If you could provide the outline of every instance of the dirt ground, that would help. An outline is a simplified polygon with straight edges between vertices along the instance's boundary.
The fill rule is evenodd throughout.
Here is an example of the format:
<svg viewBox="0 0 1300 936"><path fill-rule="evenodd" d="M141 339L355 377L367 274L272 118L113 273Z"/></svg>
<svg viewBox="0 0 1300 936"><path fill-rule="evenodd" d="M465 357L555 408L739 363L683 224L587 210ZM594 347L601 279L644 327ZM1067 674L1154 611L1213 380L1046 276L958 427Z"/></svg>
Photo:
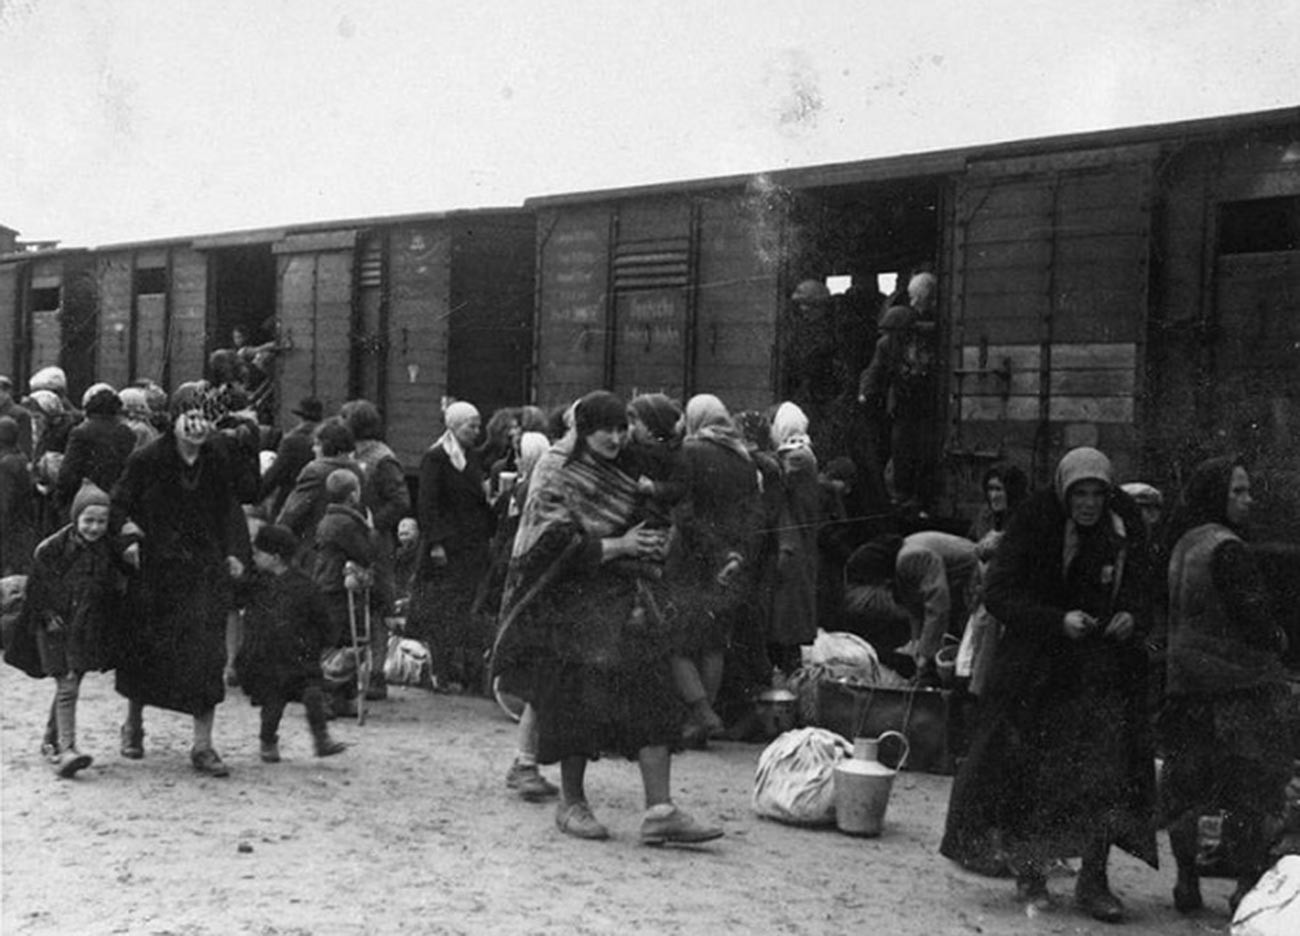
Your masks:
<svg viewBox="0 0 1300 936"><path fill-rule="evenodd" d="M967 874L936 854L951 780L924 774L899 775L882 838L871 840L784 826L755 817L748 802L760 745L724 743L674 758L674 792L680 805L726 827L721 842L695 849L652 849L636 842L641 805L637 769L621 761L602 761L589 771L589 794L598 817L612 827L612 841L591 843L562 836L553 825L553 806L527 804L507 793L502 778L514 752L514 725L488 700L396 688L362 727L351 721L332 723L350 750L326 761L313 758L301 706L290 706L281 734L284 763L269 766L258 761L256 711L236 689L218 710L217 741L233 775L226 780L199 777L189 767L190 720L172 713L146 712L146 759L126 761L117 754L117 729L124 707L106 674L87 678L80 709L81 749L97 758L75 781L56 780L37 749L54 686L0 665L0 843L3 934L224 934L444 933L627 934L959 934L1226 933L1228 882L1206 882L1207 914L1184 920L1171 909L1172 865L1156 873L1123 855L1113 861L1113 885L1130 909L1131 921L1121 929L1094 922L1072 909L1068 876L1052 881L1057 907L1031 918L1013 901L1011 883Z"/></svg>

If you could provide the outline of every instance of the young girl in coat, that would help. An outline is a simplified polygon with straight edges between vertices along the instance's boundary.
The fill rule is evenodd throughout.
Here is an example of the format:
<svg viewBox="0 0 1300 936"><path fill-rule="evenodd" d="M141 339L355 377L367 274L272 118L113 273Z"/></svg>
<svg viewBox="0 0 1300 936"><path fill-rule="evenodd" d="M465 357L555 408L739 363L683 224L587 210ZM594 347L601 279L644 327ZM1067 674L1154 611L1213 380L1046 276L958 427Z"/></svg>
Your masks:
<svg viewBox="0 0 1300 936"><path fill-rule="evenodd" d="M36 549L27 594L27 627L34 638L39 658L39 669L31 674L54 676L56 684L53 714L58 744L47 748L59 777L70 778L92 763L92 756L78 752L76 740L76 708L81 681L86 672L111 668L107 644L109 622L121 575L107 537L110 499L103 490L86 481L74 496L70 510L71 522L43 541Z"/></svg>

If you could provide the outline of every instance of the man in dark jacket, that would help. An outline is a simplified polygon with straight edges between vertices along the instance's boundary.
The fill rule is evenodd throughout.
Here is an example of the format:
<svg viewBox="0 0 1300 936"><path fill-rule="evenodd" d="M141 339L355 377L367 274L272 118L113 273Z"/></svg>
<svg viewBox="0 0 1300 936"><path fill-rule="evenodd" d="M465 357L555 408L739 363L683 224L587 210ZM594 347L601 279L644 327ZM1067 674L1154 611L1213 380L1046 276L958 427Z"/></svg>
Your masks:
<svg viewBox="0 0 1300 936"><path fill-rule="evenodd" d="M339 418L332 418L320 424L315 433L314 453L316 457L302 469L276 520L278 524L288 527L301 542L296 563L306 571L310 571L315 531L329 504L325 483L331 472L340 468L351 470L359 480L364 480L364 469L351 457L355 444L351 431Z"/></svg>
<svg viewBox="0 0 1300 936"><path fill-rule="evenodd" d="M313 458L314 435L323 418L323 404L313 396L302 400L292 412L301 419L299 423L287 432L280 441L273 464L262 479L259 501L272 498L268 512L273 517L278 515L294 486L300 472Z"/></svg>

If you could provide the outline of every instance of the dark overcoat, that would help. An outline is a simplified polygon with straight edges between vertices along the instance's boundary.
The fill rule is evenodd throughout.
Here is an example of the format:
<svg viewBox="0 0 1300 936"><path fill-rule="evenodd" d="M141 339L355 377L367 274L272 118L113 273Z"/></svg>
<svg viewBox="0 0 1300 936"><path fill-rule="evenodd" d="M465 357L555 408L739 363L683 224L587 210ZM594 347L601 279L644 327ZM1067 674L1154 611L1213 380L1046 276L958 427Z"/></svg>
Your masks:
<svg viewBox="0 0 1300 936"><path fill-rule="evenodd" d="M1045 490L1028 499L1013 516L990 569L986 591L987 609L1004 624L969 754L954 783L941 853L965 864L980 857L995 829L1011 855L1030 859L1079 856L1101 834L1154 867L1157 860L1154 827L1154 762L1146 707L1144 629L1148 618L1149 570L1145 568L1142 519L1132 501L1120 492L1111 494L1110 513L1097 525L1112 545L1080 557L1087 574L1063 571L1068 513L1053 491ZM1122 643L1096 632L1074 641L1062 629L1066 612L1085 609L1106 623L1114 612L1130 611L1138 622L1133 636ZM1111 516L1119 516L1125 536L1121 542Z"/></svg>
<svg viewBox="0 0 1300 936"><path fill-rule="evenodd" d="M193 467L183 463L174 436L166 435L132 455L111 496L116 519L129 518L141 531L141 570L129 595L130 612L124 624L116 677L117 692L145 704L196 715L210 708L224 699L225 629L227 612L234 607L231 580L225 557L235 556L248 568L250 555L247 527L233 488L232 469L218 438L205 442Z"/></svg>

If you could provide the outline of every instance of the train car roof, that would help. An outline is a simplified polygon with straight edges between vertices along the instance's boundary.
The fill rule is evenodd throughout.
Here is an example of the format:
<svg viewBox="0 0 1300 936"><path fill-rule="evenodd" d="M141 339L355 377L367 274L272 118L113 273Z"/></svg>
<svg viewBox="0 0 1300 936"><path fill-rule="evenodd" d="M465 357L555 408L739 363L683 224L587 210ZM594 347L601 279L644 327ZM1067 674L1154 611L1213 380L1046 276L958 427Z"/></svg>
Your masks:
<svg viewBox="0 0 1300 936"><path fill-rule="evenodd" d="M969 163L987 160L1044 155L1147 144L1231 136L1239 133L1300 123L1300 107L1288 107L1255 112L1098 131L1092 131L842 162L626 187L537 196L526 199L525 206L532 209L588 202L611 201L637 197L742 188L761 176L775 185L800 189L941 175L964 170Z"/></svg>
<svg viewBox="0 0 1300 936"><path fill-rule="evenodd" d="M63 248L56 250L0 255L0 260L29 259L79 251L109 252L173 246L189 246L198 249L214 249L272 243L293 235L432 222L467 220L504 216L528 216L530 211L521 206L508 206L371 216L281 225L261 228L240 229L231 231L108 243L89 248Z"/></svg>

